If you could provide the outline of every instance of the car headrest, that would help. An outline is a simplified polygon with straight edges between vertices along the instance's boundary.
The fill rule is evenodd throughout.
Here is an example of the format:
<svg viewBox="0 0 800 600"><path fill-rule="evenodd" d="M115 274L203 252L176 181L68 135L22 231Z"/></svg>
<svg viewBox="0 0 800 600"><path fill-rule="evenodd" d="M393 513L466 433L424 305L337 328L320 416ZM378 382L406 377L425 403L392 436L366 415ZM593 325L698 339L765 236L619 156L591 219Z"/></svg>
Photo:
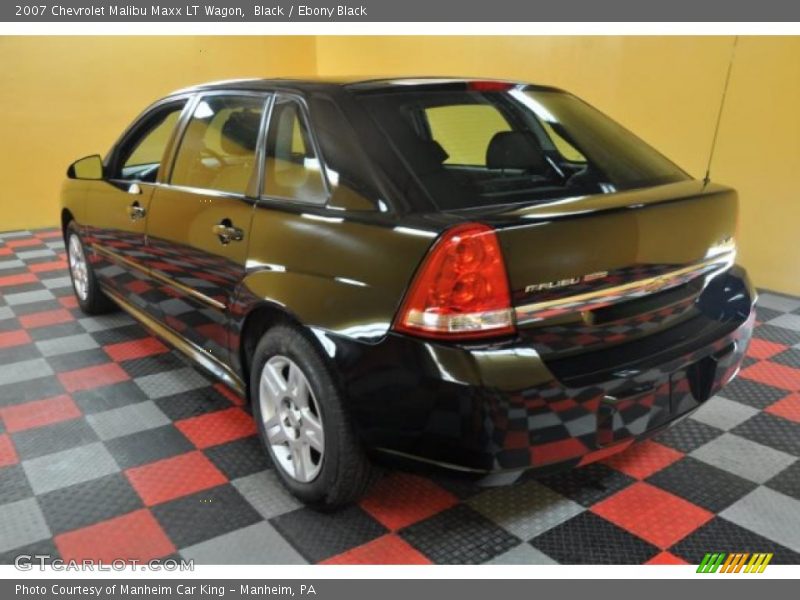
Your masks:
<svg viewBox="0 0 800 600"><path fill-rule="evenodd" d="M231 114L224 124L221 130L221 147L224 152L231 155L246 155L254 153L257 145L257 141L261 117L259 113L252 111L238 111Z"/></svg>
<svg viewBox="0 0 800 600"><path fill-rule="evenodd" d="M487 148L486 164L489 169L517 169L530 170L544 173L548 167L544 154L537 140L531 133L522 131L505 131L494 134Z"/></svg>

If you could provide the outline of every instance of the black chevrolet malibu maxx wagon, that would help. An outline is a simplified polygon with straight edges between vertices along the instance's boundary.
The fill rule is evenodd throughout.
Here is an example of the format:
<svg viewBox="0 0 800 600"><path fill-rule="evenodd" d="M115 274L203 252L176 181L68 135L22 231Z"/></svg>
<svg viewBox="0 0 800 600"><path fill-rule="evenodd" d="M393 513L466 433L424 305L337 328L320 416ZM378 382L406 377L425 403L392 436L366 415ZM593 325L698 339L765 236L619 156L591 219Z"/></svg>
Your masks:
<svg viewBox="0 0 800 600"><path fill-rule="evenodd" d="M286 486L298 497L317 506L338 506L360 496L370 480L370 457L387 454L509 481L524 470L583 465L618 451L696 409L736 375L751 334L755 295L744 271L735 265L737 198L733 189L694 179L628 131L570 93L542 85L451 78L348 81L251 80L210 84L179 91L151 105L123 134L105 158L90 156L71 165L63 191L62 220L75 292L83 311L93 314L118 305L250 400L264 446Z"/></svg>

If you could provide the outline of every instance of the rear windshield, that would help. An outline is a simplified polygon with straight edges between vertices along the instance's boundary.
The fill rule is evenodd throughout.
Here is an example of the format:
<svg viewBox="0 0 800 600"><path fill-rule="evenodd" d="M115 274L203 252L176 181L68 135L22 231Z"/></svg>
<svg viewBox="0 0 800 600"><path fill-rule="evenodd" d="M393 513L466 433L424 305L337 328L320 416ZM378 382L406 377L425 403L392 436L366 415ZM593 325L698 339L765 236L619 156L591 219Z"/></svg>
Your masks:
<svg viewBox="0 0 800 600"><path fill-rule="evenodd" d="M685 172L630 132L578 98L563 92L518 86L499 91L476 91L477 90L437 90L411 89L362 92L360 98L386 138L437 206L444 210L562 198L653 186L689 179Z"/></svg>

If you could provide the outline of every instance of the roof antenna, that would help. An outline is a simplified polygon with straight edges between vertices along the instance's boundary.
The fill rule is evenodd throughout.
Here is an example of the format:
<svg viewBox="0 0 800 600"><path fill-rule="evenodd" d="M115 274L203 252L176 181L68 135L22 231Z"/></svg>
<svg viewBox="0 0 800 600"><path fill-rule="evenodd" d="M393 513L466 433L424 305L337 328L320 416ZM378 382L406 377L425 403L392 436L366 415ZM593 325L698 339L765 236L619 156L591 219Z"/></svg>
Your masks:
<svg viewBox="0 0 800 600"><path fill-rule="evenodd" d="M724 106L730 81L736 48L739 37L737 34L734 38L732 47L726 76L725 80L715 127L705 176L703 180L704 186L709 184L710 180L710 171L715 149L721 121Z"/></svg>

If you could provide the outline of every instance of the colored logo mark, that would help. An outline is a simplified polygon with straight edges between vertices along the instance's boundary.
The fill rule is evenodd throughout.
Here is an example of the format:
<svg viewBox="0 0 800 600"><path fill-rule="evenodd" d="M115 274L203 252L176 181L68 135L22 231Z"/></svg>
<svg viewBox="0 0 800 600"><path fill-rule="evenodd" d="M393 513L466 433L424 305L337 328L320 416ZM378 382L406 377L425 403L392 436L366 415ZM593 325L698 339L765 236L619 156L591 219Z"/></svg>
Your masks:
<svg viewBox="0 0 800 600"><path fill-rule="evenodd" d="M703 559L697 569L696 573L763 573L769 563L773 557L773 553L706 553Z"/></svg>

